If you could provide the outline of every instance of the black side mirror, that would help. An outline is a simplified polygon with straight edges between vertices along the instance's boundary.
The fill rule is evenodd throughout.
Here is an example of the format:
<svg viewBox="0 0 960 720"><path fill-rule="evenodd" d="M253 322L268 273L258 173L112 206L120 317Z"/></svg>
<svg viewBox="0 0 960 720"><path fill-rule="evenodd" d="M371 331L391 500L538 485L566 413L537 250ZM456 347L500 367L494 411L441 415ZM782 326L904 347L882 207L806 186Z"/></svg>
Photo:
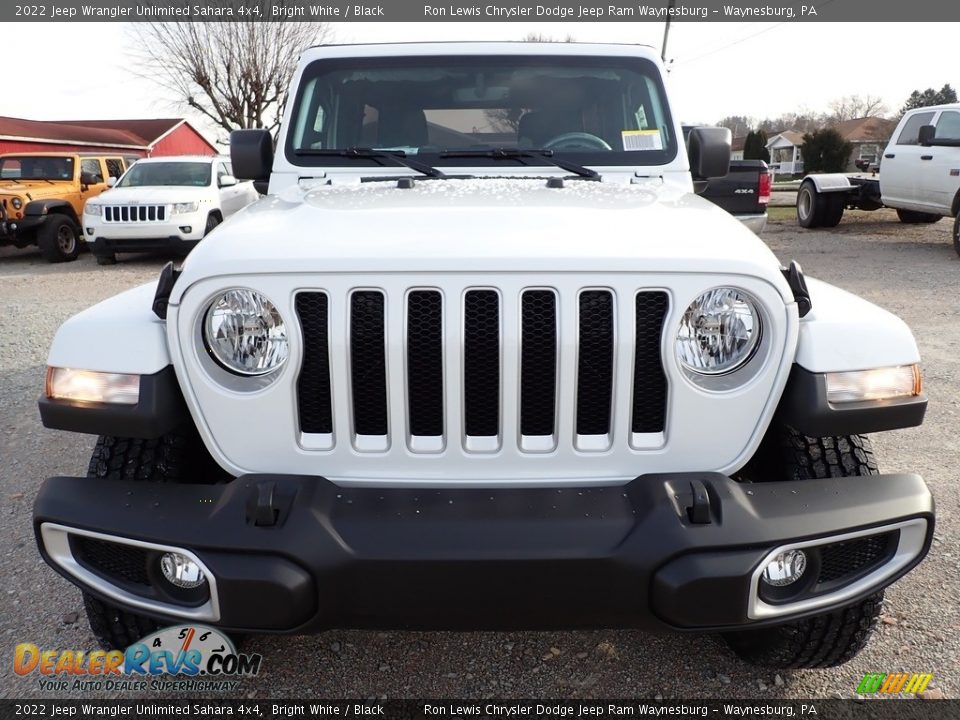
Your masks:
<svg viewBox="0 0 960 720"><path fill-rule="evenodd" d="M262 194L266 193L274 158L273 139L268 131L264 129L244 129L232 131L230 135L230 151L232 167L236 178L244 180L253 180L255 189Z"/></svg>
<svg viewBox="0 0 960 720"><path fill-rule="evenodd" d="M919 128L918 141L920 145L927 147L932 145L936 134L936 128L932 125L924 125Z"/></svg>
<svg viewBox="0 0 960 720"><path fill-rule="evenodd" d="M691 173L695 181L701 181L724 177L728 174L730 165L732 136L730 129L717 127L697 127L690 131L688 141L688 151Z"/></svg>
<svg viewBox="0 0 960 720"><path fill-rule="evenodd" d="M80 179L80 183L87 186L92 185L98 184L100 181L99 177L91 173L85 172L81 172Z"/></svg>

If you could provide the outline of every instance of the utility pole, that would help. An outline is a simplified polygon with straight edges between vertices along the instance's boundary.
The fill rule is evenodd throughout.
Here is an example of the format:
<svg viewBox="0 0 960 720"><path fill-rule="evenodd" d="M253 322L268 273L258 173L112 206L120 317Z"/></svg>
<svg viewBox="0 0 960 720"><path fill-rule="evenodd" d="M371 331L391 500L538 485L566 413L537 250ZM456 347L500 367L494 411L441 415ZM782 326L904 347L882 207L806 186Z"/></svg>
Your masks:
<svg viewBox="0 0 960 720"><path fill-rule="evenodd" d="M661 57L663 62L666 63L666 56L668 36L669 34L671 22L671 14L676 5L676 0L668 0L667 15L663 39Z"/></svg>

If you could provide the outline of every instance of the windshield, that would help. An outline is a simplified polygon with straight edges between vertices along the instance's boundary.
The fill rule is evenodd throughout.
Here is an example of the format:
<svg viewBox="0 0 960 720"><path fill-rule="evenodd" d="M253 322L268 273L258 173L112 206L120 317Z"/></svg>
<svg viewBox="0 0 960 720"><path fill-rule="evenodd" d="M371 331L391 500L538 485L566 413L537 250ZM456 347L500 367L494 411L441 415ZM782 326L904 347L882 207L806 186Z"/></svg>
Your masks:
<svg viewBox="0 0 960 720"><path fill-rule="evenodd" d="M286 146L287 158L296 165L341 165L359 162L373 164L369 159L337 157L315 151L357 148L389 149L422 156L430 163L454 164L485 165L497 161L480 157L452 159L450 152L488 148L548 149L577 163L611 165L652 165L668 163L676 155L677 143L656 65L642 58L623 57L459 56L443 57L373 58L316 61L306 68L297 96Z"/></svg>
<svg viewBox="0 0 960 720"><path fill-rule="evenodd" d="M0 160L0 179L35 180L72 180L74 173L74 158L68 157L4 156Z"/></svg>
<svg viewBox="0 0 960 720"><path fill-rule="evenodd" d="M210 185L212 181L211 164L207 162L159 162L151 163L139 162L133 165L117 184L117 187L174 186L193 186L200 187Z"/></svg>

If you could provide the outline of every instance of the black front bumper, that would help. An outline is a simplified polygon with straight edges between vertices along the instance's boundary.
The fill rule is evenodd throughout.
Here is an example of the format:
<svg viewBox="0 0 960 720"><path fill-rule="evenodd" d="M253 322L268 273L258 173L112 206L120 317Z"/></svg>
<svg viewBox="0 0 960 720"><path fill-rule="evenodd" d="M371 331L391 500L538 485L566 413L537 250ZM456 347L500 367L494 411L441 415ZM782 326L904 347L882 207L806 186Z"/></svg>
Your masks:
<svg viewBox="0 0 960 720"><path fill-rule="evenodd" d="M92 252L96 255L109 255L120 252L138 253L155 252L171 252L186 255L201 241L197 239L189 240L176 235L166 237L148 238L112 238L96 237L90 244Z"/></svg>
<svg viewBox="0 0 960 720"><path fill-rule="evenodd" d="M222 485L151 484L56 477L45 481L35 504L35 526L43 557L71 581L78 582L51 560L40 538L41 525L50 523L191 550L216 577L221 628L267 632L313 632L332 627L426 628L441 629L631 627L711 630L763 624L746 616L751 576L764 556L779 545L922 517L927 522L922 551L881 587L904 575L925 556L933 533L933 500L922 479L915 475L885 475L745 485L713 472L641 476L623 487L507 489L347 489L317 477L250 475ZM842 604L853 602L879 589L871 586Z"/></svg>

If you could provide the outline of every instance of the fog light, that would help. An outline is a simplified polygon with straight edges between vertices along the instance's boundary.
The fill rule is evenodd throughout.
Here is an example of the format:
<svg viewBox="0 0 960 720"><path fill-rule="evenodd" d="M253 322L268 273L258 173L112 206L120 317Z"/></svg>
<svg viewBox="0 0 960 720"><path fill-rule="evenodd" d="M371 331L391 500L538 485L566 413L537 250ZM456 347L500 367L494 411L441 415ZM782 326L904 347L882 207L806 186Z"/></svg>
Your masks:
<svg viewBox="0 0 960 720"><path fill-rule="evenodd" d="M92 237L94 233L94 229L89 227L87 228L86 229L86 235L87 235Z"/></svg>
<svg viewBox="0 0 960 720"><path fill-rule="evenodd" d="M791 585L802 577L807 565L807 555L801 550L788 550L777 554L771 559L764 569L762 576L763 581L769 585L776 587Z"/></svg>
<svg viewBox="0 0 960 720"><path fill-rule="evenodd" d="M165 553L160 560L161 571L166 580L177 587L187 589L197 588L205 583L206 579L200 566L193 560L179 553Z"/></svg>
<svg viewBox="0 0 960 720"><path fill-rule="evenodd" d="M188 234L192 232L192 226L188 225L186 226L180 226L180 230L185 234Z"/></svg>

